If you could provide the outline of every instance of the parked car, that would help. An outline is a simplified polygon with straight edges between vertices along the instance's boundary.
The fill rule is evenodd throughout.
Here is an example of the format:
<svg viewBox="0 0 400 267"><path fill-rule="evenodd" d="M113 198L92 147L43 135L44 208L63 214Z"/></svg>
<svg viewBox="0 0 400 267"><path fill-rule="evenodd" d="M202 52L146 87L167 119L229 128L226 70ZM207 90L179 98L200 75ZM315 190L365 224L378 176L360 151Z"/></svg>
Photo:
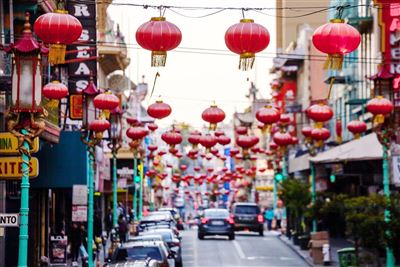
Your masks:
<svg viewBox="0 0 400 267"><path fill-rule="evenodd" d="M164 207L165 208L161 208L157 211L167 211L171 213L171 214L174 218L177 224L178 231L179 230L184 230L184 225L179 213L177 209L176 208Z"/></svg>
<svg viewBox="0 0 400 267"><path fill-rule="evenodd" d="M165 226L172 229L172 228L176 228L176 223L174 219L170 213L154 213L147 216L142 219L139 223L137 227L137 234L143 231L148 228L161 226Z"/></svg>
<svg viewBox="0 0 400 267"><path fill-rule="evenodd" d="M153 230L143 231L139 237L142 237L160 235L169 248L169 249L173 251L175 255L175 267L182 267L182 259L181 246L181 242L175 234L173 230L169 229L155 229Z"/></svg>
<svg viewBox="0 0 400 267"><path fill-rule="evenodd" d="M207 209L204 211L204 215L201 219L198 229L198 237L200 240L204 239L204 236L211 235L227 235L231 241L232 240L235 239L234 226L234 222L227 209L214 209Z"/></svg>
<svg viewBox="0 0 400 267"><path fill-rule="evenodd" d="M158 261L151 259L148 259L144 260L135 260L130 262L120 263L107 263L104 265L102 266L107 267L159 267L160 265Z"/></svg>
<svg viewBox="0 0 400 267"><path fill-rule="evenodd" d="M138 261L155 261L154 266L165 267L170 267L168 260L174 258L174 252L169 252L163 241L143 241L139 242L129 242L125 243L119 247L118 246L109 260L108 258L105 266L109 267L113 266L118 266L117 264L121 264L120 266L129 266L134 263Z"/></svg>
<svg viewBox="0 0 400 267"><path fill-rule="evenodd" d="M234 221L234 227L235 231L239 231L246 230L254 232L258 232L260 236L264 236L264 219L263 215L260 210L259 206L255 203L248 203L242 202L244 203L235 203L232 208L232 212Z"/></svg>

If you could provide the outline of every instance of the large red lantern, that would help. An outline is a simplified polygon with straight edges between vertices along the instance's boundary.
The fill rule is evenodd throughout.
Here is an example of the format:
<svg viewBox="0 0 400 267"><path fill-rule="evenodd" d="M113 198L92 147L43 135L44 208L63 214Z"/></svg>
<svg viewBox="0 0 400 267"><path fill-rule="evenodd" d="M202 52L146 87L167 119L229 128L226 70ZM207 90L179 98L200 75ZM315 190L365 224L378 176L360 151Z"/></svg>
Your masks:
<svg viewBox="0 0 400 267"><path fill-rule="evenodd" d="M264 124L264 130L267 128L269 128L271 124L278 122L280 118L280 112L275 108L271 106L265 106L257 111L256 114L256 119L260 122Z"/></svg>
<svg viewBox="0 0 400 267"><path fill-rule="evenodd" d="M183 139L182 138L181 134L177 132L174 130L166 132L165 132L161 135L161 139L169 145L171 149L174 149L175 145L177 145L181 143Z"/></svg>
<svg viewBox="0 0 400 267"><path fill-rule="evenodd" d="M143 138L148 135L148 130L146 128L139 126L137 127L131 127L126 131L126 135L133 140L139 140Z"/></svg>
<svg viewBox="0 0 400 267"><path fill-rule="evenodd" d="M208 134L206 135L200 136L199 143L206 148L209 149L217 144L217 138L215 136Z"/></svg>
<svg viewBox="0 0 400 267"><path fill-rule="evenodd" d="M151 65L153 67L165 66L167 55L167 51L171 50L177 47L180 43L182 39L182 34L179 28L174 24L166 21L165 17L153 17L150 21L143 24L137 29L136 36L136 40L139 45L144 49L152 51L151 58L152 56Z"/></svg>
<svg viewBox="0 0 400 267"><path fill-rule="evenodd" d="M361 135L361 133L365 132L367 130L367 126L365 122L360 121L356 120L352 120L354 121L350 121L347 125L347 129L354 135L354 139L359 139Z"/></svg>
<svg viewBox="0 0 400 267"><path fill-rule="evenodd" d="M211 105L209 108L205 109L202 113L202 119L205 121L210 123L210 130L215 130L217 126L218 123L222 122L225 118L225 112L221 109L216 106L218 105Z"/></svg>
<svg viewBox="0 0 400 267"><path fill-rule="evenodd" d="M344 23L344 20L340 19L333 19L328 23L321 26L316 29L312 37L312 41L315 47L322 52L328 54L328 58L325 64L325 68L338 69L340 70L342 67L343 59L344 55L353 51L359 46L361 40L361 36L359 32L355 28L348 24Z"/></svg>
<svg viewBox="0 0 400 267"><path fill-rule="evenodd" d="M289 133L285 132L276 132L273 136L273 140L275 144L279 145L277 146L285 147L291 144L292 144L292 137Z"/></svg>
<svg viewBox="0 0 400 267"><path fill-rule="evenodd" d="M255 60L255 54L263 50L268 46L270 39L269 33L267 29L261 25L256 23L251 19L241 19L240 22L229 27L225 34L225 42L229 50L235 53L240 55L239 68L240 69L245 71L252 68Z"/></svg>
<svg viewBox="0 0 400 267"><path fill-rule="evenodd" d="M236 144L245 150L249 149L254 146L259 142L259 138L255 136L241 135L236 138Z"/></svg>
<svg viewBox="0 0 400 267"><path fill-rule="evenodd" d="M120 102L118 97L114 95L110 92L105 92L107 93L102 93L97 95L94 99L93 101L95 108L102 110L112 110L119 106L119 102Z"/></svg>
<svg viewBox="0 0 400 267"><path fill-rule="evenodd" d="M320 129L323 125L323 123L329 120L333 117L333 111L328 105L322 103L316 104L315 104L309 107L306 111L306 116L316 122L316 127Z"/></svg>
<svg viewBox="0 0 400 267"><path fill-rule="evenodd" d="M172 111L171 106L165 103L161 100L157 100L156 103L151 104L147 109L147 111L148 115L156 119L162 119L170 115Z"/></svg>
<svg viewBox="0 0 400 267"><path fill-rule="evenodd" d="M312 139L316 141L316 147L320 147L323 145L324 141L328 140L330 137L330 132L328 129L324 128L316 128L312 130L311 135Z"/></svg>
<svg viewBox="0 0 400 267"><path fill-rule="evenodd" d="M69 15L67 11L62 10L58 10L54 13L47 13L42 15L38 17L34 24L34 31L37 36L45 43L50 45L49 57L48 58L50 64L65 64L65 59L66 45L69 45L75 42L81 36L82 30L82 26L78 19L71 15Z"/></svg>
<svg viewBox="0 0 400 267"><path fill-rule="evenodd" d="M373 122L377 124L382 124L384 121L385 116L393 111L394 107L392 102L382 96L377 96L367 102L366 107L367 111L373 114L374 118Z"/></svg>
<svg viewBox="0 0 400 267"><path fill-rule="evenodd" d="M58 81L52 81L44 86L42 90L42 95L50 99L60 100L68 95L68 90L67 86L63 84Z"/></svg>

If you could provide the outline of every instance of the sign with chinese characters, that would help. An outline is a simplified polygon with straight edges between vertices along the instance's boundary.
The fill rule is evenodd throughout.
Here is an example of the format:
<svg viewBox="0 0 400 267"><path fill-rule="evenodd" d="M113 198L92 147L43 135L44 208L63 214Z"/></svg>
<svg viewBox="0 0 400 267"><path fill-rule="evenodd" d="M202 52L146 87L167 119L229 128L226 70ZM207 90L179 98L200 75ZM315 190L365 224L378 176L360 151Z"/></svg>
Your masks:
<svg viewBox="0 0 400 267"><path fill-rule="evenodd" d="M87 206L81 206L76 205L72 206L72 221L75 222L86 222L87 220Z"/></svg>
<svg viewBox="0 0 400 267"><path fill-rule="evenodd" d="M1 157L0 160L0 179L12 179L21 178L22 174L22 158L20 157ZM37 177L39 173L39 163L37 158L32 157L30 160L29 165L29 177L32 178Z"/></svg>
<svg viewBox="0 0 400 267"><path fill-rule="evenodd" d="M18 145L18 139L12 134L8 132L4 132L0 133L0 154L10 154L17 155L19 154ZM30 153L34 153L38 152L39 148L39 138L35 138L33 142L32 143L32 147L30 151Z"/></svg>

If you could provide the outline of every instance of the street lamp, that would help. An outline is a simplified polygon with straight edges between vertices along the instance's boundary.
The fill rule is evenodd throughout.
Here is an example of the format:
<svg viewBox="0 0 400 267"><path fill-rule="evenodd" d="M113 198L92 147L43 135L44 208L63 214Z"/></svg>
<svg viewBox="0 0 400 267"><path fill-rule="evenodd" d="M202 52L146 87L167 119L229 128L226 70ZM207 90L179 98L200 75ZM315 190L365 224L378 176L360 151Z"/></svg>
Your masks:
<svg viewBox="0 0 400 267"><path fill-rule="evenodd" d="M18 259L18 267L27 267L28 245L28 226L29 204L29 173L30 149L32 145L33 139L40 135L45 129L44 117L47 112L40 106L42 95L41 53L47 53L47 49L39 44L33 36L31 30L31 26L29 22L29 13L25 13L25 20L24 29L21 38L17 42L6 49L7 52L12 53L13 57L12 88L12 104L7 115L7 130L18 138L18 145L22 160L21 194L20 217L19 250Z"/></svg>
<svg viewBox="0 0 400 267"><path fill-rule="evenodd" d="M122 121L121 123L122 116L122 112L118 105L114 110L111 111L110 117L111 127L109 132L111 142L108 145L112 152L113 160L113 226L116 227L118 219L117 206L117 155L118 151L121 147L122 131Z"/></svg>

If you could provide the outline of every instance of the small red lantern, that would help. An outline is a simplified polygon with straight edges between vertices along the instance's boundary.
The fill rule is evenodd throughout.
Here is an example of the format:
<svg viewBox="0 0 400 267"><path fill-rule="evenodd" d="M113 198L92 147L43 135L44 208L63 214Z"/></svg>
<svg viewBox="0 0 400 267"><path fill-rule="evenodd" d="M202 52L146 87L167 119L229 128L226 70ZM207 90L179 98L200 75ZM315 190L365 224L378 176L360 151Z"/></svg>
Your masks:
<svg viewBox="0 0 400 267"><path fill-rule="evenodd" d="M180 170L182 171L186 171L187 169L187 165L183 164L181 165L180 166Z"/></svg>
<svg viewBox="0 0 400 267"><path fill-rule="evenodd" d="M256 119L260 122L264 124L263 130L265 130L268 128L270 128L270 125L279 121L280 117L280 113L277 109L272 107L273 106L265 106L257 111L256 114Z"/></svg>
<svg viewBox="0 0 400 267"><path fill-rule="evenodd" d="M67 86L63 84L58 81L52 81L44 86L42 90L43 97L44 96L48 98L51 99L59 100L67 96L68 96L68 90Z"/></svg>
<svg viewBox="0 0 400 267"><path fill-rule="evenodd" d="M139 45L144 49L152 51L152 56L151 67L161 67L165 66L167 55L167 51L171 50L177 47L180 43L182 38L182 34L179 28L174 24L166 21L165 17L153 17L150 21L143 24L137 29L136 36L136 40Z"/></svg>
<svg viewBox="0 0 400 267"><path fill-rule="evenodd" d="M218 130L214 132L214 134L217 138L218 137L226 134L223 132L224 131Z"/></svg>
<svg viewBox="0 0 400 267"><path fill-rule="evenodd" d="M92 121L91 121L89 125L89 129L95 132L95 137L98 139L102 139L103 135L103 132L110 128L110 123L108 120L102 119L97 119Z"/></svg>
<svg viewBox="0 0 400 267"><path fill-rule="evenodd" d="M239 149L235 147L234 147L230 149L230 156L233 157L236 155L240 153Z"/></svg>
<svg viewBox="0 0 400 267"><path fill-rule="evenodd" d="M259 142L259 138L255 136L241 135L236 138L236 144L241 147L244 151L243 151L246 155L247 150L254 146Z"/></svg>
<svg viewBox="0 0 400 267"><path fill-rule="evenodd" d="M352 121L350 121L347 125L347 129L354 135L354 139L359 139L361 135L361 133L365 132L367 130L367 126L365 122L360 121L356 120Z"/></svg>
<svg viewBox="0 0 400 267"><path fill-rule="evenodd" d="M286 125L290 123L291 121L291 116L289 114L283 113L284 114L280 114L279 123L279 124L283 125Z"/></svg>
<svg viewBox="0 0 400 267"><path fill-rule="evenodd" d="M158 149L158 146L154 145L148 145L147 147L149 151L153 152Z"/></svg>
<svg viewBox="0 0 400 267"><path fill-rule="evenodd" d="M328 105L322 103L316 104L315 104L309 107L306 111L306 116L316 122L316 127L320 129L323 125L323 123L329 120L333 117L333 111Z"/></svg>
<svg viewBox="0 0 400 267"><path fill-rule="evenodd" d="M191 134L188 138L188 142L192 144L193 148L196 148L199 143L200 143L201 133L195 134L191 133Z"/></svg>
<svg viewBox="0 0 400 267"><path fill-rule="evenodd" d="M236 133L239 135L243 135L247 134L248 128L244 126L238 126L236 129Z"/></svg>
<svg viewBox="0 0 400 267"><path fill-rule="evenodd" d="M221 109L216 106L218 105L211 105L211 106L203 111L202 115L202 119L205 121L210 123L210 130L215 130L217 126L218 123L222 122L225 118L225 112Z"/></svg>
<svg viewBox="0 0 400 267"><path fill-rule="evenodd" d="M374 118L373 122L377 124L381 124L384 122L385 116L393 111L394 107L392 102L382 96L377 96L367 102L366 107L367 111L373 114Z"/></svg>
<svg viewBox="0 0 400 267"><path fill-rule="evenodd" d="M106 118L108 118L110 113L109 111L114 109L119 106L119 102L120 102L118 97L114 95L110 92L105 92L107 93L103 93L99 94L94 98L93 103L95 107L95 108L106 111L104 113L104 114Z"/></svg>
<svg viewBox="0 0 400 267"><path fill-rule="evenodd" d="M311 135L312 139L316 141L316 147L320 147L323 145L324 141L328 140L330 137L330 132L328 129L324 128L316 128L312 130Z"/></svg>
<svg viewBox="0 0 400 267"><path fill-rule="evenodd" d="M348 24L344 23L344 20L340 19L332 19L330 22L321 26L316 29L312 37L312 41L315 47L322 52L328 54L328 58L326 62L324 67L327 68L336 69L340 70L342 67L343 59L344 55L353 51L358 47L361 41L361 36L359 32L355 28Z"/></svg>
<svg viewBox="0 0 400 267"><path fill-rule="evenodd" d="M278 145L278 146L285 147L291 144L292 142L292 137L289 133L285 132L277 132L273 135L273 139L274 143Z"/></svg>
<svg viewBox="0 0 400 267"><path fill-rule="evenodd" d="M306 126L302 128L301 132L305 138L309 138L311 137L311 133L313 129L312 127Z"/></svg>
<svg viewBox="0 0 400 267"><path fill-rule="evenodd" d="M269 149L272 150L276 150L278 147L278 145L273 141L272 140L269 144Z"/></svg>
<svg viewBox="0 0 400 267"><path fill-rule="evenodd" d="M217 142L221 145L226 145L230 144L231 140L230 138L224 135L219 136L217 138Z"/></svg>
<svg viewBox="0 0 400 267"><path fill-rule="evenodd" d="M161 135L161 139L169 145L170 145L170 148L174 148L174 147L182 142L182 137L180 133L178 133L174 130L166 132L165 132Z"/></svg>
<svg viewBox="0 0 400 267"><path fill-rule="evenodd" d="M291 144L293 145L297 145L299 143L299 139L297 137L293 136L292 137Z"/></svg>
<svg viewBox="0 0 400 267"><path fill-rule="evenodd" d="M143 138L148 135L148 130L145 128L140 126L138 127L131 127L126 131L126 135L133 140L139 140Z"/></svg>
<svg viewBox="0 0 400 267"><path fill-rule="evenodd" d="M65 59L66 45L69 45L75 42L81 36L82 32L82 26L79 20L73 16L68 14L68 12L63 10L58 10L54 13L47 13L42 15L37 18L34 24L34 31L37 36L45 43L50 45L50 50L48 59L50 64L65 64Z"/></svg>
<svg viewBox="0 0 400 267"><path fill-rule="evenodd" d="M153 132L157 130L158 129L158 125L154 123L149 123L147 126L149 130Z"/></svg>
<svg viewBox="0 0 400 267"><path fill-rule="evenodd" d="M148 115L156 119L162 119L170 115L172 111L171 106L165 103L161 100L157 100L156 103L151 104L147 109L147 111Z"/></svg>
<svg viewBox="0 0 400 267"><path fill-rule="evenodd" d="M240 69L245 71L252 68L255 60L255 54L263 50L268 46L270 39L269 33L267 29L261 25L256 23L251 19L241 19L240 22L229 27L225 34L225 42L229 50L235 53L240 55L239 68Z"/></svg>
<svg viewBox="0 0 400 267"><path fill-rule="evenodd" d="M201 136L200 137L199 143L206 148L209 149L217 144L217 138L215 136L208 134L207 135Z"/></svg>

